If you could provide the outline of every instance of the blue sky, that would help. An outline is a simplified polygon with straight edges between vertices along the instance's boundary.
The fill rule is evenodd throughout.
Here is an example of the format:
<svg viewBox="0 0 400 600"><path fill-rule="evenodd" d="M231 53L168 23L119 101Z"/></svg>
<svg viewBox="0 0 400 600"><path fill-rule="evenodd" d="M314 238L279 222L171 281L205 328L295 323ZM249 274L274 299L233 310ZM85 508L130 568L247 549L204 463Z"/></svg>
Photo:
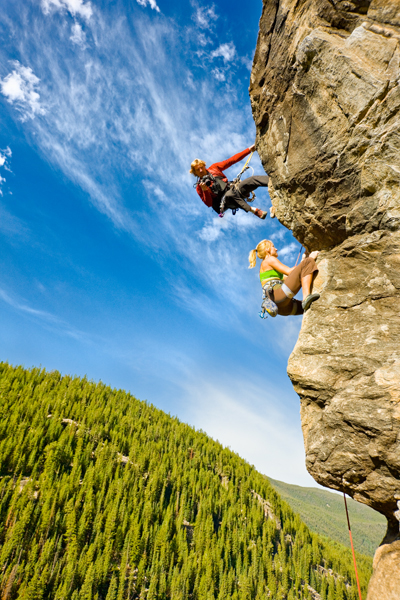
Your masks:
<svg viewBox="0 0 400 600"><path fill-rule="evenodd" d="M263 221L242 212L221 218L203 205L193 188L194 179L188 172L192 160L198 156L209 164L228 157L252 144L256 135L247 92L262 3L221 0L208 4L187 0L115 0L111 1L57 0L2 0L0 67L1 136L0 141L0 263L1 359L28 367L39 366L79 375L124 389L204 431L233 449L267 475L301 485L315 484L305 469L298 400L286 375L287 359L295 343L301 324L300 318L259 319L261 295L256 269L248 270L247 255L263 237L273 239L286 263L294 265L300 245L275 219ZM255 206L270 207L267 190L259 190ZM255 173L264 173L257 155L251 160ZM235 165L228 174L233 178L241 166Z"/></svg>

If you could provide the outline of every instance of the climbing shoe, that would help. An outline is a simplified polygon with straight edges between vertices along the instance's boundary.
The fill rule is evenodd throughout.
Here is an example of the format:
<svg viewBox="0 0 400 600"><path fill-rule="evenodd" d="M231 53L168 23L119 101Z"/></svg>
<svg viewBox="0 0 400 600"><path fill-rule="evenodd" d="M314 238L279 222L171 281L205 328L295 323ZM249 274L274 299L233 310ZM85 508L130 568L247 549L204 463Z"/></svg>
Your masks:
<svg viewBox="0 0 400 600"><path fill-rule="evenodd" d="M271 317L275 317L278 313L278 308L273 299L273 292L266 290L264 290L264 297L261 306L264 311L268 313Z"/></svg>
<svg viewBox="0 0 400 600"><path fill-rule="evenodd" d="M261 209L255 208L254 210L254 214L261 219L263 219L263 220L267 217L268 213L267 211L262 211Z"/></svg>
<svg viewBox="0 0 400 600"><path fill-rule="evenodd" d="M312 293L314 294L310 294L303 300L302 305L304 312L306 312L310 307L312 303L320 298L320 294L316 293Z"/></svg>

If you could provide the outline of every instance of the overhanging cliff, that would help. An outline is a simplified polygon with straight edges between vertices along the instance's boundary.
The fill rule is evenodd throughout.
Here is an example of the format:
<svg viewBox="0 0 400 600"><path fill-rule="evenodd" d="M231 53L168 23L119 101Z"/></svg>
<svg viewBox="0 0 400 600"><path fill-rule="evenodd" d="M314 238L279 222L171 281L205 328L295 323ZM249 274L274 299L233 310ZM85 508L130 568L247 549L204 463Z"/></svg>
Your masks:
<svg viewBox="0 0 400 600"><path fill-rule="evenodd" d="M322 249L315 288L321 291L321 298L305 316L298 342L289 360L288 373L301 400L301 414L308 470L321 485L344 491L385 515L389 521L385 543L399 539L400 461L400 49L400 1L370 0L339 1L333 0L265 0L251 79L250 94L257 131L257 149L270 180L270 195L278 218L308 250ZM391 545L393 552L400 541Z"/></svg>

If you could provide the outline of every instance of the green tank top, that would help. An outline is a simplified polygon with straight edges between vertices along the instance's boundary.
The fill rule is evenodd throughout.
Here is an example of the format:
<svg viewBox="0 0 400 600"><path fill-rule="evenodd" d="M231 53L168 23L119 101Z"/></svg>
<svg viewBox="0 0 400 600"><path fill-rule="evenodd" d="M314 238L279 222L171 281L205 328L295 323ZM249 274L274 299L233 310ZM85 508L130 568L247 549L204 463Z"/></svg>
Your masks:
<svg viewBox="0 0 400 600"><path fill-rule="evenodd" d="M283 280L283 274L275 270L269 270L264 272L260 273L260 281L262 282L268 279L274 279L278 278L282 280Z"/></svg>

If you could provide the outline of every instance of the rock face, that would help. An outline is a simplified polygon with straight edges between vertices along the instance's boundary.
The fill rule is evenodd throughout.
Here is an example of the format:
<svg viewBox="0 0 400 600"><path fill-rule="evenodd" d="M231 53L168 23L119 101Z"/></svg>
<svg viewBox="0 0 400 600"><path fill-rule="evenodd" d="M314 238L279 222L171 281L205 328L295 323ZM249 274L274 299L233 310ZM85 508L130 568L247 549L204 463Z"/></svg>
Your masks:
<svg viewBox="0 0 400 600"><path fill-rule="evenodd" d="M299 339L289 361L288 373L301 400L301 414L308 470L320 484L345 492L384 514L388 520L388 530L384 542L385 553L379 550L368 599L400 598L400 553L399 549L400 465L400 0L265 0L251 79L250 94L257 131L257 149L270 180L270 195L278 218L308 250L322 249L315 287L321 292L321 298L304 317ZM383 565L397 564L396 592L373 592L373 580L378 581Z"/></svg>

